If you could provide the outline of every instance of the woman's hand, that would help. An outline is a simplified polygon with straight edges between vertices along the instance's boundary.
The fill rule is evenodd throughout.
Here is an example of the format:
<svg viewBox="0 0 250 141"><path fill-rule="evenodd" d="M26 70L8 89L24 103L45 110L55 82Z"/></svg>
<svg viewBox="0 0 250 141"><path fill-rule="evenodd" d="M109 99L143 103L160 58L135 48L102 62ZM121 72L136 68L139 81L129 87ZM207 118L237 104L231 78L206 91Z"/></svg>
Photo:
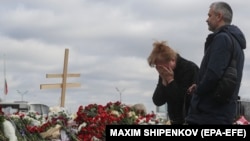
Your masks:
<svg viewBox="0 0 250 141"><path fill-rule="evenodd" d="M161 65L157 65L156 68L159 74L163 80L163 84L166 85L170 83L174 80L174 70L173 72L172 68Z"/></svg>
<svg viewBox="0 0 250 141"><path fill-rule="evenodd" d="M188 88L187 93L188 94L192 94L196 88L198 86L195 84L193 84Z"/></svg>

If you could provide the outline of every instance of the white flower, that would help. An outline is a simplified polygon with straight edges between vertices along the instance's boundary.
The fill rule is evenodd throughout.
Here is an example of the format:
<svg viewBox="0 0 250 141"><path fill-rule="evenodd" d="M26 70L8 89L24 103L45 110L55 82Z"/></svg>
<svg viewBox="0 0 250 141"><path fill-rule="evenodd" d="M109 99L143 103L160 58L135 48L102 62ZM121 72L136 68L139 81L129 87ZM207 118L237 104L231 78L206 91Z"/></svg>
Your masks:
<svg viewBox="0 0 250 141"><path fill-rule="evenodd" d="M128 117L131 117L136 115L137 114L133 111L131 111L128 113Z"/></svg>
<svg viewBox="0 0 250 141"><path fill-rule="evenodd" d="M157 123L155 121L149 120L148 123L150 125L155 125Z"/></svg>
<svg viewBox="0 0 250 141"><path fill-rule="evenodd" d="M40 126L41 124L41 122L37 120L32 120L31 124L35 126Z"/></svg>
<svg viewBox="0 0 250 141"><path fill-rule="evenodd" d="M78 133L81 129L82 128L87 126L87 124L88 123L84 122L78 127Z"/></svg>
<svg viewBox="0 0 250 141"><path fill-rule="evenodd" d="M115 110L112 110L111 113L112 114L117 116L118 118L120 116L119 112Z"/></svg>
<svg viewBox="0 0 250 141"><path fill-rule="evenodd" d="M77 116L76 114L71 114L68 116L70 120L74 120Z"/></svg>
<svg viewBox="0 0 250 141"><path fill-rule="evenodd" d="M94 136L92 138L93 141L101 141L101 140Z"/></svg>
<svg viewBox="0 0 250 141"><path fill-rule="evenodd" d="M146 118L143 118L139 120L138 124L142 124L146 122Z"/></svg>
<svg viewBox="0 0 250 141"><path fill-rule="evenodd" d="M19 115L15 115L13 114L9 116L12 118L18 118L19 119L20 118Z"/></svg>

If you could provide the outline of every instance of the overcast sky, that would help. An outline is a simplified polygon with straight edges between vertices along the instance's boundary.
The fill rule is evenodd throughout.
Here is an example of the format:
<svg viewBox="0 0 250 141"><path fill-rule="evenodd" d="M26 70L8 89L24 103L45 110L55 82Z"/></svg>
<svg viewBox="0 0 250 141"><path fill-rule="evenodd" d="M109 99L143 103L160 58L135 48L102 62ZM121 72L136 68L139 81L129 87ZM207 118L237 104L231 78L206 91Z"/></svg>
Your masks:
<svg viewBox="0 0 250 141"><path fill-rule="evenodd" d="M121 98L122 103L129 104L144 103L147 109L147 112L154 111L155 107L152 101L152 95L156 86L158 78L158 74L154 68L150 68L147 62L147 58L153 48L152 43L156 40L166 40L168 44L185 58L195 62L199 66L203 56L204 44L206 37L209 33L206 22L209 6L212 0L176 0L172 1L168 0L1 0L0 9L0 58L2 69L0 69L0 82L1 98L6 101L18 101L22 99L32 102L44 103L50 106L60 105L61 89L40 89L40 84L48 84L61 83L63 79L57 78L46 78L46 74L61 74L63 70L65 48L69 49L68 73L79 73L81 76L77 78L68 78L67 83L81 83L81 87L75 88L66 88L66 96L65 107L74 112L81 105L85 106L92 103L105 104L108 102L119 101ZM247 48L245 51L245 65L240 94L242 98L249 99L250 67L249 63L250 59L248 45L250 38L250 22L249 11L250 1L242 0L227 0L234 12L233 24L238 26L245 34L247 41ZM6 67L6 77L9 91L6 97L3 93L4 81L4 58ZM28 93L24 94L26 90Z"/></svg>

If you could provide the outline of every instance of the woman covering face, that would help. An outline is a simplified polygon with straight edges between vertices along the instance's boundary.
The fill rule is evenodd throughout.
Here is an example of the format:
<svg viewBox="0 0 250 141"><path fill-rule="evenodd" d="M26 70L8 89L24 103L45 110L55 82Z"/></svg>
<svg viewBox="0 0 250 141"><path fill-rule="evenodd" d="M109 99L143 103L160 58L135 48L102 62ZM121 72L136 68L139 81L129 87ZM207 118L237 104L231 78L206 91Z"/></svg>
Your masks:
<svg viewBox="0 0 250 141"><path fill-rule="evenodd" d="M172 124L185 124L185 116L189 106L189 101L192 95L187 95L187 91L188 87L192 85L195 81L198 70L198 66L194 63L182 57L170 47L167 45L166 41L157 41L153 43L153 49L148 58L149 66L154 67L158 73L158 82L153 94L152 98L153 102L156 106L161 106L167 104L168 110L168 114Z"/></svg>

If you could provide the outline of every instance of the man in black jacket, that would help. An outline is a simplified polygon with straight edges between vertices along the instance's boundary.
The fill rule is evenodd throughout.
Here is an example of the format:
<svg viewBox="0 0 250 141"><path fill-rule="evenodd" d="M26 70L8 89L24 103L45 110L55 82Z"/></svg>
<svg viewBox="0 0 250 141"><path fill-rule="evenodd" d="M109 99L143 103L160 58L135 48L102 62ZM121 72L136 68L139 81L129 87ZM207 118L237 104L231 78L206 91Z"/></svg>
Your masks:
<svg viewBox="0 0 250 141"><path fill-rule="evenodd" d="M209 29L214 33L209 34L205 43L205 51L203 59L201 63L198 78L198 82L190 88L190 92L193 92L192 100L191 101L190 110L186 119L188 124L232 124L234 120L236 113L236 109L238 94L242 77L243 68L244 64L244 53L243 51L246 47L246 41L244 35L240 29L234 25L230 25L232 21L233 13L231 7L227 3L223 2L215 2L210 5L207 21ZM215 99L214 94L218 82L222 76L226 69L228 64L229 64L232 53L236 62L237 78L236 90L235 88L234 93L230 98L228 103L220 103Z"/></svg>
<svg viewBox="0 0 250 141"><path fill-rule="evenodd" d="M151 67L155 67L159 74L158 84L155 89L152 100L156 106L160 106L167 103L168 111L169 116L171 124L184 124L185 120L185 116L189 106L191 95L187 95L187 89L194 83L198 73L199 68L196 64L190 61L183 58L171 48L167 45L165 41L160 42L156 41L153 45L154 47L151 53L148 58L148 62Z"/></svg>

